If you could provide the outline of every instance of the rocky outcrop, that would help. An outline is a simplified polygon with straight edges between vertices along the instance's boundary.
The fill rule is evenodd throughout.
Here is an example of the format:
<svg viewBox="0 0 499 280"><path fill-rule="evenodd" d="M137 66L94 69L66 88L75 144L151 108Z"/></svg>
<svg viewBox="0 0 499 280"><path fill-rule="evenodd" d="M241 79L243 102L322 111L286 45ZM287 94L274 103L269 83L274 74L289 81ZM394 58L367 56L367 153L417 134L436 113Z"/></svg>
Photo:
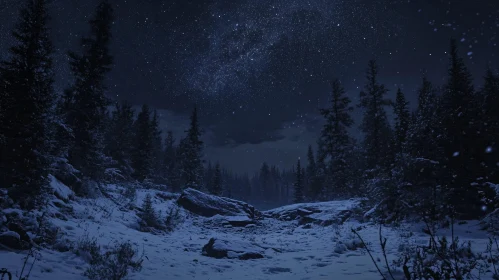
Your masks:
<svg viewBox="0 0 499 280"><path fill-rule="evenodd" d="M220 197L208 194L190 188L183 191L177 201L177 204L187 210L195 214L206 217L212 217L216 215L227 216L245 216L252 220L256 219L262 214L252 206L244 202L223 197Z"/></svg>
<svg viewBox="0 0 499 280"><path fill-rule="evenodd" d="M242 241L232 240L224 240L213 238L211 238L208 243L202 249L202 254L209 257L218 258L240 259L241 260L255 259L264 258L263 254L264 248L252 243Z"/></svg>
<svg viewBox="0 0 499 280"><path fill-rule="evenodd" d="M353 199L349 201L336 201L313 203L304 203L285 206L275 209L269 210L264 212L265 216L285 221L290 221L297 220L300 225L314 224L323 226L327 226L335 224L342 224L352 216L356 208L360 204L360 200Z"/></svg>

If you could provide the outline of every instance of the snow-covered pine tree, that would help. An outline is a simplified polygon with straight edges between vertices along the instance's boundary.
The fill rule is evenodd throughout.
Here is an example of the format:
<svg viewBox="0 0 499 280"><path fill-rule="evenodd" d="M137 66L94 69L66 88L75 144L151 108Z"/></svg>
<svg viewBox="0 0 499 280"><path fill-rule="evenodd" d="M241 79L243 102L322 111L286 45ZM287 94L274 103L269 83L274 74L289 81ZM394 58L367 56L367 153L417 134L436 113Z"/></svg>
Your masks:
<svg viewBox="0 0 499 280"><path fill-rule="evenodd" d="M134 134L135 138L132 153L132 166L134 170L133 177L139 181L143 181L151 176L152 170L153 134L153 130L151 126L151 113L149 108L150 107L144 104L141 109L134 124Z"/></svg>
<svg viewBox="0 0 499 280"><path fill-rule="evenodd" d="M180 147L180 172L183 184L185 188L191 188L200 189L203 175L203 162L202 158L203 154L203 143L201 140L201 130L199 124L197 108L195 107L191 115L190 122L190 127L187 131L187 136L181 140Z"/></svg>
<svg viewBox="0 0 499 280"><path fill-rule="evenodd" d="M151 194L147 194L144 200L142 207L142 211L141 215L142 223L143 227L156 228L158 227L159 223L158 215L155 210L153 206L153 203Z"/></svg>
<svg viewBox="0 0 499 280"><path fill-rule="evenodd" d="M106 74L111 70L113 59L109 51L109 45L111 38L111 27L113 19L113 9L107 0L101 0L95 11L94 15L89 22L91 29L90 35L82 39L81 43L82 53L78 54L74 52L69 53L71 70L74 77L74 84L67 90L72 91L71 95L73 100L66 122L72 130L75 141L69 151L69 161L76 168L81 171L84 177L91 179L99 179L104 174L106 157L103 152L104 146L104 122L109 102L105 95L106 88L105 83Z"/></svg>
<svg viewBox="0 0 499 280"><path fill-rule="evenodd" d="M216 163L213 175L211 187L211 194L213 194L219 196L222 194L222 175L219 163Z"/></svg>
<svg viewBox="0 0 499 280"><path fill-rule="evenodd" d="M439 213L442 213L442 207L444 203L441 199L443 195L440 188L439 176L442 167L439 161L441 158L441 150L438 146L437 139L439 132L439 123L436 112L439 101L437 97L436 90L425 74L418 92L418 105L411 119L407 135L406 148L406 153L397 158L398 163L396 165L402 167L399 173L400 176L399 181L403 184L399 186L399 201L401 196L405 205L412 205L410 211L414 214L420 216L424 215L432 223L440 219ZM398 209L405 212L409 211L409 209Z"/></svg>
<svg viewBox="0 0 499 280"><path fill-rule="evenodd" d="M486 179L492 182L499 182L499 169L497 163L499 160L499 85L499 75L495 74L489 67L484 78L484 85L481 91L483 98L483 102L482 106L484 119L482 121L484 128L483 132L485 137L487 147L485 148L486 156L484 161L487 167Z"/></svg>
<svg viewBox="0 0 499 280"><path fill-rule="evenodd" d="M174 191L179 191L179 176L177 171L176 173L177 164L177 160L176 155L177 149L175 146L175 139L172 131L167 131L164 143L163 162L163 169L164 167L163 173L167 183L170 188Z"/></svg>
<svg viewBox="0 0 499 280"><path fill-rule="evenodd" d="M315 189L316 195L316 199L322 200L326 199L325 189L326 181L327 166L326 163L326 154L324 151L325 146L323 144L322 138L317 139L317 146L318 148L316 154L316 171L315 176L317 181L317 185L315 186L316 190Z"/></svg>
<svg viewBox="0 0 499 280"><path fill-rule="evenodd" d="M406 145L407 135L409 127L410 117L410 113L408 107L409 102L407 102L403 93L400 88L398 88L395 101L393 105L393 108L395 116L394 144L393 146L396 153L398 154L402 153Z"/></svg>
<svg viewBox="0 0 499 280"><path fill-rule="evenodd" d="M298 159L295 173L294 192L294 198L293 202L296 203L302 203L304 199L304 195L303 190L304 186L303 177L303 171L301 166L300 159Z"/></svg>
<svg viewBox="0 0 499 280"><path fill-rule="evenodd" d="M331 95L331 103L329 108L320 111L326 122L323 127L321 133L321 142L323 145L320 150L325 154L322 156L326 161L326 171L328 186L328 196L346 196L350 188L350 177L349 156L348 154L352 147L352 141L347 130L353 123L350 113L353 109L350 105L351 101L346 95L343 87L338 79L334 79L331 83L332 90Z"/></svg>
<svg viewBox="0 0 499 280"><path fill-rule="evenodd" d="M459 215L467 215L467 218L474 218L483 213L481 209L481 199L478 188L474 185L478 183L477 179L482 168L481 163L485 153L486 147L481 135L481 115L480 100L474 89L471 75L458 53L457 41L452 40L449 56L449 76L443 92L440 104L439 117L442 126L441 130L440 144L444 152L443 160L447 166L447 171L444 175L445 183L445 189L449 191L448 203L454 207L453 212Z"/></svg>
<svg viewBox="0 0 499 280"><path fill-rule="evenodd" d="M439 101L433 84L424 76L420 87L418 90L418 105L411 120L407 137L407 147L408 151L412 156L425 158L433 160L437 160L441 157L438 151L437 135L439 129L437 115L437 108Z"/></svg>
<svg viewBox="0 0 499 280"><path fill-rule="evenodd" d="M317 166L312 145L309 145L307 153L307 157L308 163L306 169L307 179L307 183L306 192L310 200L315 201L319 198L321 191L321 185L319 179L317 175Z"/></svg>
<svg viewBox="0 0 499 280"><path fill-rule="evenodd" d="M368 169L373 169L380 168L385 169L390 165L392 152L391 145L392 134L391 130L384 107L392 104L385 96L388 91L383 84L380 84L377 79L378 73L378 67L375 60L371 60L368 65L365 88L360 94L360 107L364 109L364 114L361 129L364 134L364 140L363 144L365 151L366 164Z"/></svg>
<svg viewBox="0 0 499 280"><path fill-rule="evenodd" d="M130 179L130 176L133 172L131 161L131 157L134 137L134 111L131 105L125 102L120 103L116 103L114 111L112 112L110 121L108 126L105 149L105 153L115 161L115 167L123 177L123 179Z"/></svg>
<svg viewBox="0 0 499 280"><path fill-rule="evenodd" d="M151 160L152 170L152 176L156 183L162 183L166 180L162 176L162 156L163 146L160 126L159 121L158 114L156 110L154 110L152 115L151 124L151 150L152 156Z"/></svg>
<svg viewBox="0 0 499 280"><path fill-rule="evenodd" d="M51 160L49 153L52 134L50 124L53 119L53 113L55 96L53 91L52 46L47 25L49 18L46 0L32 0L26 2L20 13L20 19L12 33L15 45L10 48L10 55L8 60L2 62L0 67L1 87L0 105L3 116L0 121L0 130L3 135L3 140L0 146L0 180L3 186L9 188L9 195L17 201L24 207L30 208L36 206L37 199L48 182L48 176Z"/></svg>

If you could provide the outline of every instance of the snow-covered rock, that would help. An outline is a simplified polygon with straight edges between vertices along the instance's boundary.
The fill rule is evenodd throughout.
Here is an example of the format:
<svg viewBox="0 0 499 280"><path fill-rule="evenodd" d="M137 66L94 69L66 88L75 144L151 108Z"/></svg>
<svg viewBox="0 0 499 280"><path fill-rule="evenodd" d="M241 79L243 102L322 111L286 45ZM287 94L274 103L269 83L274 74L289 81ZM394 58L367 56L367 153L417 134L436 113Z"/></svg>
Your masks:
<svg viewBox="0 0 499 280"><path fill-rule="evenodd" d="M195 214L206 217L211 217L216 215L229 216L244 216L253 219L257 216L259 216L259 211L252 206L244 202L222 197L220 197L208 194L190 188L183 191L183 192L177 201L178 205Z"/></svg>
<svg viewBox="0 0 499 280"><path fill-rule="evenodd" d="M17 233L12 231L8 231L1 234L0 235L0 244L7 247L11 249L15 249L17 250L22 249L21 236Z"/></svg>
<svg viewBox="0 0 499 280"><path fill-rule="evenodd" d="M255 221L252 219L246 216L228 216L230 217L226 217L226 221L232 226L237 227L244 227L248 225L255 224Z"/></svg>
<svg viewBox="0 0 499 280"><path fill-rule="evenodd" d="M74 196L74 192L68 187L58 180L58 179L51 175L49 175L50 185L49 183L50 188L53 192L54 195L60 199L66 201L70 199L70 198Z"/></svg>
<svg viewBox="0 0 499 280"><path fill-rule="evenodd" d="M216 258L225 258L234 259L236 258L241 260L256 259L263 258L264 249L258 245L248 242L236 240L224 240L213 238L211 238L208 243L203 247L202 252L203 255Z"/></svg>
<svg viewBox="0 0 499 280"><path fill-rule="evenodd" d="M275 218L284 221L299 220L299 224L307 224L311 223L324 226L328 226L334 224L342 224L352 216L354 210L360 205L361 201L360 199L352 199L348 201L335 201L316 203L304 203L289 205L270 210L264 212L264 216Z"/></svg>

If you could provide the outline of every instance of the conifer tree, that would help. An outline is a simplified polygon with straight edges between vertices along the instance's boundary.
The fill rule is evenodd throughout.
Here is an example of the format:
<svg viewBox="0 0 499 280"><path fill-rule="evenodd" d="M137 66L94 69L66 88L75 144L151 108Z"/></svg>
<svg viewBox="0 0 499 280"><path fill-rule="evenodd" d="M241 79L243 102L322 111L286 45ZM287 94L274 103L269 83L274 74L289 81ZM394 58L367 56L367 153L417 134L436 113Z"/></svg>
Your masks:
<svg viewBox="0 0 499 280"><path fill-rule="evenodd" d="M437 140L437 134L439 130L437 116L437 106L439 102L436 94L436 90L430 81L424 75L421 87L418 90L418 105L413 115L408 133L408 148L409 152L412 156L434 160L439 160L440 157L438 151Z"/></svg>
<svg viewBox="0 0 499 280"><path fill-rule="evenodd" d="M202 162L203 143L201 140L201 131L198 118L197 108L194 108L190 120L190 128L188 129L186 138L182 139L180 147L181 159L180 173L183 183L186 188L191 188L200 189L202 180L203 169Z"/></svg>
<svg viewBox="0 0 499 280"><path fill-rule="evenodd" d="M483 168L481 163L485 153L486 145L482 142L480 122L481 112L479 108L479 100L472 83L472 77L459 54L456 41L452 39L449 57L449 77L442 96L440 104L439 117L442 127L440 143L444 153L443 159L447 166L447 171L444 177L446 190L449 192L448 203L453 206L452 210L455 214L462 215L466 214L473 218L482 213L479 190L473 183L477 183L477 177L481 177L480 172Z"/></svg>
<svg viewBox="0 0 499 280"><path fill-rule="evenodd" d="M147 105L143 105L141 110L137 116L137 118L134 124L134 134L135 138L134 143L134 149L132 152L132 166L134 170L133 174L134 178L140 181L145 181L143 180L148 179L152 172L152 168L153 136L153 130L151 126L150 115L150 110Z"/></svg>
<svg viewBox="0 0 499 280"><path fill-rule="evenodd" d="M74 142L69 152L69 160L74 167L81 171L84 177L92 179L99 179L103 174L105 159L103 152L104 144L104 122L109 102L105 95L106 88L105 83L106 74L111 70L113 59L109 52L109 45L111 38L111 27L113 19L113 9L107 0L101 0L95 11L93 18L89 22L91 29L90 35L82 39L81 43L82 53L78 54L74 52L69 52L71 70L74 77L74 83L70 89L72 98L71 110L66 121L73 131Z"/></svg>
<svg viewBox="0 0 499 280"><path fill-rule="evenodd" d="M406 144L408 129L409 129L410 115L408 107L409 102L406 101L405 97L400 88L399 88L396 94L396 99L393 105L393 109L395 114L395 124L394 139L395 143L394 148L397 153L401 153L403 150Z"/></svg>
<svg viewBox="0 0 499 280"><path fill-rule="evenodd" d="M345 91L338 79L335 79L331 84L332 89L331 104L329 108L320 110L326 122L321 132L321 142L323 146L321 150L324 154L322 157L327 161L326 164L327 169L328 185L336 190L329 189L329 195L345 195L349 187L349 152L351 148L352 141L347 130L353 123L350 113L353 109L350 105L350 99L345 95Z"/></svg>
<svg viewBox="0 0 499 280"><path fill-rule="evenodd" d="M492 182L499 182L499 167L496 162L499 162L499 82L499 75L494 74L490 67L486 72L484 79L484 85L481 91L483 98L483 102L482 106L484 119L483 117L482 123L484 127L483 131L485 138L485 144L486 146L485 151L486 155L484 161L486 165L487 169L486 179Z"/></svg>
<svg viewBox="0 0 499 280"><path fill-rule="evenodd" d="M53 48L49 37L47 4L45 0L26 1L25 6L21 9L19 22L12 33L14 40L14 44L10 49L10 56L8 60L1 63L0 70L0 95L0 109L3 115L0 121L0 130L3 138L0 144L0 180L4 187L10 188L9 195L17 201L24 207L34 207L37 199L48 182L48 174L51 162L51 158L48 153L51 149L51 124L53 113L54 103L52 57Z"/></svg>
<svg viewBox="0 0 499 280"><path fill-rule="evenodd" d="M134 111L129 103L123 102L122 104L116 102L114 112L113 110L107 132L105 153L111 157L115 162L116 167L121 171L122 175L126 177L132 173L132 164L131 159L132 153L132 149L134 142Z"/></svg>
<svg viewBox="0 0 499 280"><path fill-rule="evenodd" d="M161 131L159 127L159 121L158 114L156 110L154 110L151 121L151 142L152 140L151 147L151 160L153 176L157 182L161 181L162 173L161 174L162 168L162 156L163 146L162 140Z"/></svg>
<svg viewBox="0 0 499 280"><path fill-rule="evenodd" d="M303 188L303 171L301 167L300 159L298 159L295 174L294 193L294 203L302 203L304 199Z"/></svg>
<svg viewBox="0 0 499 280"><path fill-rule="evenodd" d="M213 180L212 184L211 193L215 195L220 196L222 193L222 175L219 162L215 166L214 172L212 180Z"/></svg>
<svg viewBox="0 0 499 280"><path fill-rule="evenodd" d="M271 185L271 174L269 165L265 162L261 166L259 174L259 185L260 183L259 193L260 199L264 200L268 198L269 197L268 195L269 189Z"/></svg>
<svg viewBox="0 0 499 280"><path fill-rule="evenodd" d="M307 181L307 191L306 191L311 200L316 200L320 194L320 185L318 181L317 174L317 168L314 153L311 145L309 145L307 153L308 165L307 163L306 171L307 177L306 175Z"/></svg>
<svg viewBox="0 0 499 280"><path fill-rule="evenodd" d="M177 159L176 155L177 149L175 146L175 139L172 131L167 131L167 134L165 138L164 148L163 165L164 170L163 173L167 183L173 191L179 191L179 177L176 170L177 168Z"/></svg>
<svg viewBox="0 0 499 280"><path fill-rule="evenodd" d="M142 211L141 215L143 226L155 228L158 227L158 216L153 206L152 197L150 194L147 194L144 200L142 207Z"/></svg>
<svg viewBox="0 0 499 280"><path fill-rule="evenodd" d="M391 130L384 107L392 104L385 96L388 91L385 86L379 83L377 79L378 73L378 67L375 60L369 61L366 78L368 78L364 89L360 94L360 107L364 109L364 114L361 129L364 134L364 145L367 168L372 169L378 167L385 168L389 166L391 159Z"/></svg>

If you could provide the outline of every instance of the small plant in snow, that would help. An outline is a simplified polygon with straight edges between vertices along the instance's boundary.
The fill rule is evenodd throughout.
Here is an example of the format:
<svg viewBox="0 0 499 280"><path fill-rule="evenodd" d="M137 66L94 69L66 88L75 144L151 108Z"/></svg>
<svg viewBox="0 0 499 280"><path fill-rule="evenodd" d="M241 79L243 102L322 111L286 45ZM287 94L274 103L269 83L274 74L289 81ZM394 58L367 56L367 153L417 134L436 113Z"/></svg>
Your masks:
<svg viewBox="0 0 499 280"><path fill-rule="evenodd" d="M181 220L180 211L180 207L179 209L178 205L174 204L170 209L170 210L167 214L165 221L166 230L170 232L172 231L177 227Z"/></svg>
<svg viewBox="0 0 499 280"><path fill-rule="evenodd" d="M149 228L157 228L159 227L158 216L153 206L152 198L150 194L147 194L143 203L142 210L142 212L140 216L141 220L141 224L142 230L146 230Z"/></svg>
<svg viewBox="0 0 499 280"><path fill-rule="evenodd" d="M143 256L138 256L136 251L132 246L130 242L124 242L122 243L116 243L112 249L101 254L99 249L99 253L92 256L90 263L90 267L85 271L84 275L92 280L119 280L123 279L128 275L129 271L136 272L142 269Z"/></svg>
<svg viewBox="0 0 499 280"><path fill-rule="evenodd" d="M410 246L402 248L403 254L398 260L393 262L395 266L401 270L405 280L428 279L442 280L453 279L457 280L472 279L479 279L484 272L493 268L494 279L499 279L497 269L499 246L497 242L492 239L489 240L489 245L485 254L481 254L473 252L470 242L460 242L458 238L454 236L453 224L451 224L452 238L449 240L445 237L440 238L435 236L434 232L426 222L431 241L429 246ZM386 249L387 240L382 234L380 224L379 238L384 261L385 268L390 279L395 280L393 273L387 258ZM363 242L358 230L352 229L352 232L359 237L371 258L379 273L383 279L388 279L379 267L367 245Z"/></svg>

